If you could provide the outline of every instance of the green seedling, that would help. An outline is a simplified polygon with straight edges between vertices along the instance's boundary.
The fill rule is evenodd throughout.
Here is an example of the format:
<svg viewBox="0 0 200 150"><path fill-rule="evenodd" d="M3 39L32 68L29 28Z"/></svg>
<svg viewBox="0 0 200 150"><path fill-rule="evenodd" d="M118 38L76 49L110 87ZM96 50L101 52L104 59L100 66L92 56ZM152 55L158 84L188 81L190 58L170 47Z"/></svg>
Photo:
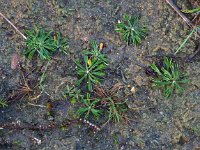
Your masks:
<svg viewBox="0 0 200 150"><path fill-rule="evenodd" d="M66 89L63 95L65 98L69 97L71 103L74 105L77 101L82 99L83 97L83 95L81 95L81 91L79 90L75 87L71 87L68 85L67 84Z"/></svg>
<svg viewBox="0 0 200 150"><path fill-rule="evenodd" d="M103 54L101 52L102 49L99 47L96 41L92 41L91 44L92 49L87 49L84 51L84 55L88 55L90 57L94 59L97 59L101 61L106 65L108 65L108 58Z"/></svg>
<svg viewBox="0 0 200 150"><path fill-rule="evenodd" d="M47 59L48 61L51 57L51 54L56 50L56 46L55 46L53 37L51 36L51 32L47 32L42 29L36 29L34 30L28 31L26 32L27 36L27 40L26 38L25 42L27 46L27 50L23 53L30 59L32 59L33 56L37 54L39 54L39 55L42 60Z"/></svg>
<svg viewBox="0 0 200 150"><path fill-rule="evenodd" d="M139 17L135 16L137 17L133 17L131 16L126 14L125 16L124 14L123 21L120 21L117 23L115 31L122 34L123 39L128 43L126 44L132 44L132 43L136 46L140 44L142 40L143 37L144 39L147 35L148 30L146 26L143 26L140 24Z"/></svg>
<svg viewBox="0 0 200 150"><path fill-rule="evenodd" d="M67 39L62 38L60 33L59 33L55 36L53 38L52 33L53 32L46 32L45 30L41 29L34 29L36 30L26 31L27 37L25 40L25 41L27 48L24 53L24 55L31 59L33 58L33 56L38 54L42 60L50 60L51 58L52 53L56 51L56 49L58 49L63 52L66 53L66 49L68 48L68 44L66 40Z"/></svg>
<svg viewBox="0 0 200 150"><path fill-rule="evenodd" d="M0 107L5 108L3 107L8 107L7 101L6 101L2 99L0 99Z"/></svg>
<svg viewBox="0 0 200 150"><path fill-rule="evenodd" d="M79 116L80 118L80 116L84 116L84 118L88 118L91 113L93 115L98 119L102 113L102 110L98 109L97 106L97 105L100 101L100 99L94 98L96 99L92 99L91 100L90 95L88 92L86 97L87 98L85 98L82 100L84 105L84 107L80 107L77 111L77 112Z"/></svg>
<svg viewBox="0 0 200 150"><path fill-rule="evenodd" d="M183 92L183 88L180 86L184 83L186 83L189 81L185 78L187 77L179 70L179 66L173 62L171 58L164 57L164 66L161 67L163 68L159 68L155 63L151 65L151 67L156 74L157 72L157 78L154 78L153 81L153 86L158 88L162 88L164 91L164 95L167 99L168 98L175 92L176 93L181 93Z"/></svg>
<svg viewBox="0 0 200 150"><path fill-rule="evenodd" d="M79 85L83 82L85 81L87 82L88 90L91 91L92 91L92 84L99 84L102 80L103 76L105 76L105 68L107 67L108 63L108 59L105 55L101 53L101 49L94 40L91 44L92 48L91 50L89 49L87 49L83 52L84 56L84 66L83 64L82 66L80 61L77 61L75 62L77 66L77 73L80 77L81 78L77 81L77 85Z"/></svg>
<svg viewBox="0 0 200 150"><path fill-rule="evenodd" d="M69 44L68 43L68 39L67 38L63 38L61 33L60 32L55 36L54 37L54 41L56 48L57 49L65 54L68 54Z"/></svg>
<svg viewBox="0 0 200 150"><path fill-rule="evenodd" d="M77 72L80 77L81 78L77 81L77 85L79 85L85 80L87 83L89 92L90 91L92 91L92 84L99 84L102 80L103 76L105 76L105 71L106 65L100 60L96 58L93 59L88 57L89 56L84 56L84 65L85 66L81 65L80 61L77 61L75 62L77 66Z"/></svg>
<svg viewBox="0 0 200 150"><path fill-rule="evenodd" d="M116 122L120 122L123 118L123 115L127 110L126 104L125 106L126 101L124 102L120 102L118 103L114 102L114 100L113 99L109 97L108 99L107 97L109 109L109 117L108 115L109 119L107 120L112 120Z"/></svg>

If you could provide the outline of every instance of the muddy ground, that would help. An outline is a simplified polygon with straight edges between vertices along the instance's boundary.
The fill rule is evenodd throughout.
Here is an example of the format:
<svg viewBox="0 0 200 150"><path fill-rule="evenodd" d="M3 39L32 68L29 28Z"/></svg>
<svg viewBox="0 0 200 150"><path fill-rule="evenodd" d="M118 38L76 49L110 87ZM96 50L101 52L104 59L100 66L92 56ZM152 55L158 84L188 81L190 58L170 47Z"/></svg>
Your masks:
<svg viewBox="0 0 200 150"><path fill-rule="evenodd" d="M110 62L106 77L103 85L109 88L118 83L124 84L128 91L134 86L137 92L128 98L129 113L128 113L129 123L122 122L119 124L109 123L101 130L95 134L89 127L81 123L75 122L68 125L64 129L56 128L45 130L15 129L0 129L0 149L11 149L15 150L32 149L39 149L43 150L54 149L65 150L69 149L86 150L113 150L117 149L124 150L173 150L177 149L194 150L200 150L200 61L194 61L190 63L184 61L186 56L192 54L195 49L195 43L198 39L190 40L178 55L177 61L189 76L190 82L182 96L174 95L171 100L167 100L162 96L161 91L151 88L150 78L145 73L144 67L159 59L159 55L165 55L172 54L186 37L190 31L188 27L178 15L162 0L56 0L0 0L0 10L5 15L23 32L30 30L35 26L39 26L49 30L60 31L69 38L70 55L64 55L58 52L54 54L54 59L51 61L46 73L47 77L44 83L45 87L45 92L37 99L31 100L29 96L18 99L12 100L7 108L0 108L0 124L13 123L13 126L22 125L37 126L41 125L46 126L52 123L61 123L68 119L72 119L74 115L73 108L68 99L63 98L62 93L64 91L67 81L75 82L77 79L75 73L75 65L72 60L79 57L80 52L89 45L87 41L94 40L107 46L102 51L109 57ZM0 18L1 29L0 34L0 97L4 99L9 99L16 90L22 78L20 70L11 70L11 55L16 52L22 53L25 47L23 40L6 21ZM149 34L139 47L128 46L114 30L117 22L126 13L136 15L140 15L143 23L148 25L149 30ZM22 64L27 73L33 73L28 77L37 81L41 74L39 71L45 62L39 60L29 61L22 57ZM49 117L47 108L41 106L46 106L49 101L53 106L54 115ZM190 8L191 6L187 0L183 1L179 0L178 3L182 8ZM90 120L97 125L101 127L105 120ZM33 138L41 140L40 144Z"/></svg>

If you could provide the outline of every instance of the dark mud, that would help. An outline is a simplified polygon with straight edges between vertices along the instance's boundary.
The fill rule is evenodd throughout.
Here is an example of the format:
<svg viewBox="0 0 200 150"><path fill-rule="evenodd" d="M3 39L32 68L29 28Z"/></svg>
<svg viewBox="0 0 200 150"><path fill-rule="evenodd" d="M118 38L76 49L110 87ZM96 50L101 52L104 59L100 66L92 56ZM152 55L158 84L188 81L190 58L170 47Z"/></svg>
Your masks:
<svg viewBox="0 0 200 150"><path fill-rule="evenodd" d="M5 15L23 32L37 26L56 31L61 31L64 35L69 37L70 51L70 55L64 55L56 53L47 70L47 78L45 81L45 92L37 99L30 101L27 96L21 99L12 101L7 108L1 108L0 116L0 124L11 123L15 123L13 125L47 126L52 123L58 123L62 124L66 120L74 118L73 107L68 100L63 98L62 93L66 84L62 84L69 81L73 83L77 80L75 73L75 66L71 59L79 57L79 53L89 44L85 41L96 40L99 42L103 42L106 46L103 50L111 61L104 84L107 87L111 87L116 83L123 83L128 90L135 86L136 93L128 99L128 105L130 109L128 116L130 120L128 125L122 122L120 125L109 124L95 135L89 127L81 123L72 123L61 129L57 128L42 130L14 129L4 129L0 130L0 149L41 149L46 150L51 149L68 150L66 149L89 150L95 149L104 150L112 150L118 149L123 150L130 149L138 150L142 149L157 150L187 149L185 150L200 149L200 63L197 61L190 63L185 62L185 57L193 53L195 49L195 40L190 40L182 50L177 60L189 75L191 81L185 92L182 96L175 96L169 101L165 100L160 91L152 89L149 77L145 73L144 67L159 58L160 55L165 55L172 54L186 37L190 31L188 27L178 15L162 0L72 0L54 0L50 1L46 0L1 0L0 5L1 12ZM16 52L23 52L24 46L23 39L12 28L6 21L1 18L0 43L0 97L6 99L10 97L17 88L21 79L21 71L10 69L12 54ZM124 13L136 15L140 15L143 23L148 25L149 29L149 34L139 47L128 46L114 30L116 22L121 19ZM37 80L41 75L38 70L45 65L37 59L34 64L22 58L23 66L29 74L34 67L31 78ZM45 107L50 100L53 105L54 114L50 117L48 114L49 110ZM187 1L178 1L179 6L183 8L191 7ZM90 120L101 127L103 121ZM34 103L37 106L33 106L28 103Z"/></svg>

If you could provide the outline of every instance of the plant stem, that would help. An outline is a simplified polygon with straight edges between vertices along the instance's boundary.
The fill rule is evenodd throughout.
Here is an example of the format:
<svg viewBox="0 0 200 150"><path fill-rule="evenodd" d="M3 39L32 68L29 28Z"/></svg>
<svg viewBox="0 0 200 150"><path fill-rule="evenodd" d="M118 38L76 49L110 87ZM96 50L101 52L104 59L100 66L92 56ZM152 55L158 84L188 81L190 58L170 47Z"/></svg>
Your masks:
<svg viewBox="0 0 200 150"><path fill-rule="evenodd" d="M23 33L18 30L20 29L16 29L18 28L10 21L0 12L0 15L13 27L24 39L28 39L27 38Z"/></svg>

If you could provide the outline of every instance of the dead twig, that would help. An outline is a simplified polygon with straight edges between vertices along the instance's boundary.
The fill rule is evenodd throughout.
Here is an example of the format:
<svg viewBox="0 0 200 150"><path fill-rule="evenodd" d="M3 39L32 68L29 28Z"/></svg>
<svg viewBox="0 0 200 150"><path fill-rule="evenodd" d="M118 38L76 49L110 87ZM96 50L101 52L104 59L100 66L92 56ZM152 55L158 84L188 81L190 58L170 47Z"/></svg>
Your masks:
<svg viewBox="0 0 200 150"><path fill-rule="evenodd" d="M29 105L37 107L46 108L47 106L42 105L38 105L31 103L28 102L28 106Z"/></svg>
<svg viewBox="0 0 200 150"><path fill-rule="evenodd" d="M24 39L28 39L27 38L21 31L20 33L19 29L10 21L0 12L0 16L1 16L15 29Z"/></svg>
<svg viewBox="0 0 200 150"><path fill-rule="evenodd" d="M193 25L189 19L184 15L174 3L172 0L166 0L167 3L180 15L187 24L191 27L193 27Z"/></svg>
<svg viewBox="0 0 200 150"><path fill-rule="evenodd" d="M194 28L196 26L182 13L178 7L174 4L173 0L166 0L166 1L179 15L190 27ZM200 34L200 30L197 30L198 34Z"/></svg>

